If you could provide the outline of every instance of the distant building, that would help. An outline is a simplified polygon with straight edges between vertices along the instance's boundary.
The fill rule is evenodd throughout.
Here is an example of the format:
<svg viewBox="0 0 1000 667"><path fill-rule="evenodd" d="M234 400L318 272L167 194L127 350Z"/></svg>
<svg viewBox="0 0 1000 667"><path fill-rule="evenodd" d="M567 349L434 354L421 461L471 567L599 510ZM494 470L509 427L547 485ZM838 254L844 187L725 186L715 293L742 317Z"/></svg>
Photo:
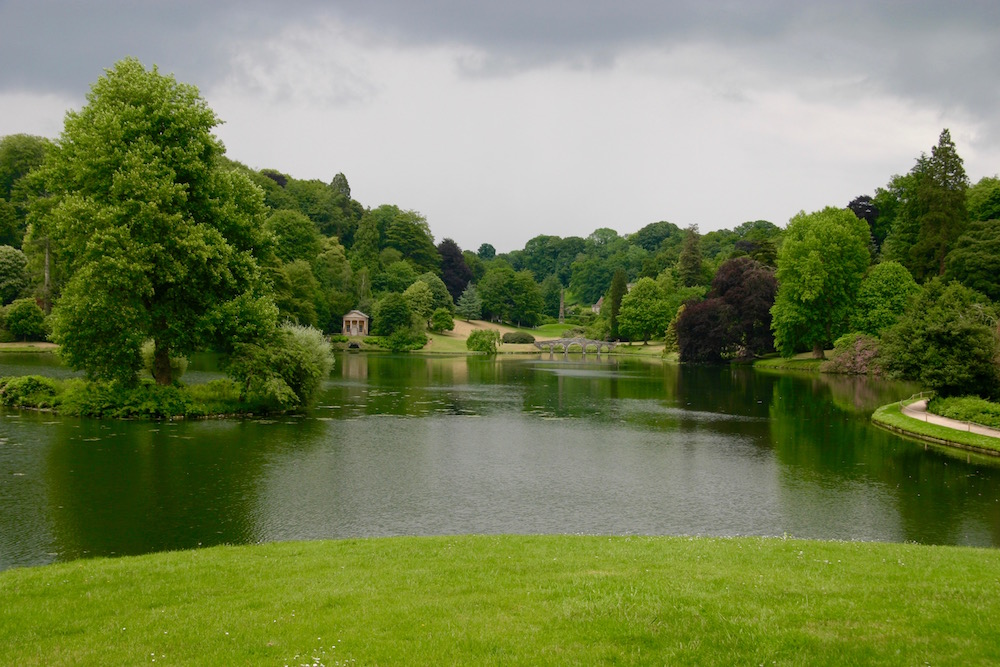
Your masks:
<svg viewBox="0 0 1000 667"><path fill-rule="evenodd" d="M352 310L343 317L343 323L342 334L350 336L367 336L369 333L369 316L357 310Z"/></svg>
<svg viewBox="0 0 1000 667"><path fill-rule="evenodd" d="M592 306L592 312L596 314L600 314L603 303L604 298L602 295L597 302Z"/></svg>

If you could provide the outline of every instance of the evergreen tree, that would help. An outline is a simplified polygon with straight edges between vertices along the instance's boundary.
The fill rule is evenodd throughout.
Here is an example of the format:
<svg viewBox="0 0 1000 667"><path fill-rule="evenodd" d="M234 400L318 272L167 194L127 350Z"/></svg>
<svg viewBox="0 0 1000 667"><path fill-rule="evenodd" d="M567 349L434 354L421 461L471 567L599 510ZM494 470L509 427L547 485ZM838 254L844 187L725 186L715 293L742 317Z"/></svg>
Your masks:
<svg viewBox="0 0 1000 667"><path fill-rule="evenodd" d="M931 156L925 161L918 182L916 192L920 213L918 239L910 252L914 269L913 274L919 280L944 274L946 266L946 256L954 243L964 231L967 223L966 194L969 185L962 160L958 155L949 132L946 128L941 134L938 145L932 148Z"/></svg>
<svg viewBox="0 0 1000 667"><path fill-rule="evenodd" d="M349 199L351 195L351 190L346 176L342 172L336 174L331 181L330 186L335 192Z"/></svg>
<svg viewBox="0 0 1000 667"><path fill-rule="evenodd" d="M682 286L691 287L703 283L702 257L700 247L700 238L697 226L693 225L685 229L685 235L680 255L678 261L678 272Z"/></svg>
<svg viewBox="0 0 1000 667"><path fill-rule="evenodd" d="M457 306L457 313L467 321L481 318L482 308L482 302L479 296L475 284L470 283L460 297Z"/></svg>
<svg viewBox="0 0 1000 667"><path fill-rule="evenodd" d="M968 218L966 199L968 183L962 160L957 153L949 132L946 128L940 135L938 145L932 148L931 156L922 154L908 176L897 176L890 182L888 190L877 192L874 202L880 211L880 216L892 216L892 227L883 248L883 258L901 262L919 283L944 273L946 266L946 256L951 247L964 231Z"/></svg>
<svg viewBox="0 0 1000 667"><path fill-rule="evenodd" d="M619 322L618 322L622 299L627 291L627 278L624 270L618 268L613 275L611 285L606 303L608 308L609 328L609 338L613 341L619 339Z"/></svg>

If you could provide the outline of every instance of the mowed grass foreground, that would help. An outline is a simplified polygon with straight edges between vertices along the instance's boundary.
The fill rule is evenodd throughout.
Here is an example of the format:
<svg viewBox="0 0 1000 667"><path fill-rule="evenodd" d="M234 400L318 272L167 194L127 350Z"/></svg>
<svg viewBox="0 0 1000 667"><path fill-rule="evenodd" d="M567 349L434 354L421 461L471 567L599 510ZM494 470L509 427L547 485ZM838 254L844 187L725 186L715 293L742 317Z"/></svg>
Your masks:
<svg viewBox="0 0 1000 667"><path fill-rule="evenodd" d="M594 664L947 664L1000 664L1000 551L905 544L847 543L751 538L679 538L547 536L470 536L466 537L394 538L224 547L115 559L98 559L0 572L0 665L261 664L265 665Z"/></svg>

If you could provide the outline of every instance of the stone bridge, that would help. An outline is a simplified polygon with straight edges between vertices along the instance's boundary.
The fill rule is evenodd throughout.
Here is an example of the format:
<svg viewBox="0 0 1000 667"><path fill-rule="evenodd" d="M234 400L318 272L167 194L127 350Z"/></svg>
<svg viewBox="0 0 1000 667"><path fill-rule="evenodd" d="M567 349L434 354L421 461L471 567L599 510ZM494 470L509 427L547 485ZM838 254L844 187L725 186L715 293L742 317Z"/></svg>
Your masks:
<svg viewBox="0 0 1000 667"><path fill-rule="evenodd" d="M543 350L548 349L550 357L556 348L561 347L563 350L564 356L568 356L570 347L575 345L580 347L584 357L586 356L588 348L596 348L597 355L599 358L603 349L610 353L616 346L617 342L602 341L579 337L575 338L565 338L541 341L536 341L534 344L538 349Z"/></svg>

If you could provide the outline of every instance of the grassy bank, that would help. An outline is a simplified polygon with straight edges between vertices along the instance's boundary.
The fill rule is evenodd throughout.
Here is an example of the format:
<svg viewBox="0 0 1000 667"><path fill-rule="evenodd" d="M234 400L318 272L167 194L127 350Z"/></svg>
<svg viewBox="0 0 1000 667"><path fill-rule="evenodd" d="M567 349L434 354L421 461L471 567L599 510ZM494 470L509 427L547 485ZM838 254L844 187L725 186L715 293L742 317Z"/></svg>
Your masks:
<svg viewBox="0 0 1000 667"><path fill-rule="evenodd" d="M899 402L879 407L872 415L872 421L878 425L898 433L936 444L959 448L965 450L994 455L1000 452L1000 439L947 427L919 420L905 415L901 411Z"/></svg>
<svg viewBox="0 0 1000 667"><path fill-rule="evenodd" d="M1000 616L1000 551L893 544L835 543L772 539L617 538L564 536L514 537L479 536L362 540L227 547L118 559L81 561L0 573L0 664L34 665L179 664L701 664L996 664L1000 658L994 620Z"/></svg>
<svg viewBox="0 0 1000 667"><path fill-rule="evenodd" d="M195 418L244 414L263 414L277 410L262 400L250 401L241 400L239 386L230 379L214 380L208 383L183 386L158 386L149 382L141 383L133 387L112 383L91 382L80 378L62 379L34 375L0 377L0 405L13 408L46 411L66 416L79 417L133 419L147 419Z"/></svg>
<svg viewBox="0 0 1000 667"><path fill-rule="evenodd" d="M805 371L810 372L819 372L822 364L827 360L813 358L812 353L810 352L796 355L790 358L786 358L776 355L756 360L753 367L760 369Z"/></svg>
<svg viewBox="0 0 1000 667"><path fill-rule="evenodd" d="M54 352L59 348L55 344L46 342L12 342L10 343L0 343L0 354L7 353L49 353Z"/></svg>

